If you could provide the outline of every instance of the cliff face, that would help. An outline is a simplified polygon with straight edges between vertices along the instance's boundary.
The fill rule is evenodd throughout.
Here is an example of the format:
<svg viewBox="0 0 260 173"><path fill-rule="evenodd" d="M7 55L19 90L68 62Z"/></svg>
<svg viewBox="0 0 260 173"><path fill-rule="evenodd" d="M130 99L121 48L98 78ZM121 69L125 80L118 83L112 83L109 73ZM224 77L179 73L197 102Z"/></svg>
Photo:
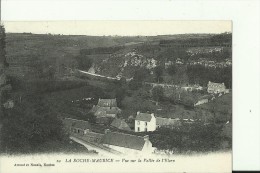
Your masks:
<svg viewBox="0 0 260 173"><path fill-rule="evenodd" d="M118 53L112 54L101 62L94 62L92 67L89 70L89 72L94 72L99 74L106 75L114 77L118 76L116 75L123 76L129 78L133 77L134 73L134 72L140 68L145 68L150 70L156 67L158 63L158 61L151 57L146 56L146 55L135 50L130 50L132 51L127 51L123 53L122 52Z"/></svg>

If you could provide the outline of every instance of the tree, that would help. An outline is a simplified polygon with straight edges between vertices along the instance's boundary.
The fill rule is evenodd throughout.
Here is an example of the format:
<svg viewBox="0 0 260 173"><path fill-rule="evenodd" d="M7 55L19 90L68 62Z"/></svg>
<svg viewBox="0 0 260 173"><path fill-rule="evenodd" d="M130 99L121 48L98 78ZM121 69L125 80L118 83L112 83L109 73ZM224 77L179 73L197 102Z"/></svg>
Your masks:
<svg viewBox="0 0 260 173"><path fill-rule="evenodd" d="M152 94L153 98L156 102L156 105L158 105L158 102L162 99L164 94L163 89L161 86L157 86L152 89Z"/></svg>
<svg viewBox="0 0 260 173"><path fill-rule="evenodd" d="M160 81L160 79L163 73L163 67L161 66L157 66L157 68L156 66L154 70L156 77L158 84Z"/></svg>
<svg viewBox="0 0 260 173"><path fill-rule="evenodd" d="M138 97L139 97L143 99L147 99L151 96L150 95L149 91L145 90L147 89L141 88L135 92L135 96Z"/></svg>
<svg viewBox="0 0 260 173"><path fill-rule="evenodd" d="M124 98L126 94L126 89L122 87L116 89L116 94L115 94L117 101L117 103L118 107L122 107L122 101Z"/></svg>
<svg viewBox="0 0 260 173"><path fill-rule="evenodd" d="M96 123L96 115L95 117L94 113L90 112L86 114L86 120L91 123Z"/></svg>
<svg viewBox="0 0 260 173"><path fill-rule="evenodd" d="M137 70L136 70L133 77L133 80L135 80L139 82L143 82L149 75L149 70L145 68L141 68Z"/></svg>
<svg viewBox="0 0 260 173"><path fill-rule="evenodd" d="M85 56L81 54L80 55L76 57L76 59L78 63L78 67L81 71L82 70L88 71L91 66L92 66L93 62L93 60L87 56Z"/></svg>
<svg viewBox="0 0 260 173"><path fill-rule="evenodd" d="M5 30L4 26L0 25L0 27L0 74L3 69L1 69L3 67L7 67L8 65L7 61L6 60L6 49L5 51L6 43L6 37Z"/></svg>
<svg viewBox="0 0 260 173"><path fill-rule="evenodd" d="M171 75L171 76L176 74L177 70L175 65L170 65L167 70L168 74Z"/></svg>
<svg viewBox="0 0 260 173"><path fill-rule="evenodd" d="M141 69L136 70L133 77L133 80L130 81L129 84L130 89L135 90L136 90L142 86L142 84L145 80L145 79L149 77L149 70L144 68L139 68Z"/></svg>
<svg viewBox="0 0 260 173"><path fill-rule="evenodd" d="M58 118L57 114L53 108L48 104L47 100L38 96L34 96L29 98L28 98L21 103L16 105L13 109L8 112L8 117L4 123L1 132L1 138L3 147L5 150L5 152L12 153L30 153L43 151L44 152L59 150L60 149L47 145L50 143L63 143L67 138L63 129L62 121Z"/></svg>

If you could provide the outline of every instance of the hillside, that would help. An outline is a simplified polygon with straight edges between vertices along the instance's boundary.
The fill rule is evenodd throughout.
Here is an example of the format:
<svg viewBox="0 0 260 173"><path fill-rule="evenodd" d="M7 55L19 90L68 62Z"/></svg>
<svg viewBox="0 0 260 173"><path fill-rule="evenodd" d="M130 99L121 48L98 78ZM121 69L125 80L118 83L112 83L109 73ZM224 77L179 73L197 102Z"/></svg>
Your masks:
<svg viewBox="0 0 260 173"><path fill-rule="evenodd" d="M159 65L163 65L169 61L176 62L177 59L180 59L187 63L192 60L197 60L200 58L206 58L206 61L215 60L215 61L224 62L228 59L231 59L231 51L230 47L226 47L226 44L231 45L231 39L230 34L215 35L205 34L191 34L154 36L148 37L141 36L131 37L109 36L100 37L90 36L45 35L24 33L19 34L13 33L8 33L6 37L6 44L7 60L10 65L9 74L22 77L23 76L30 77L38 77L47 71L53 70L57 74L63 73L62 70L63 65L71 67L78 68L79 66L78 55L84 59L89 58L92 60L92 72L103 74L114 77L118 75L122 75L129 78L132 77L135 70L141 67L145 67L151 69ZM196 49L191 43L202 43ZM88 64L84 70L89 69ZM221 52L217 51L221 48ZM175 44L177 41L178 45Z"/></svg>
<svg viewBox="0 0 260 173"><path fill-rule="evenodd" d="M9 73L13 75L17 75L21 76L26 75L32 75L35 71L37 72L41 66L47 66L51 65L55 67L57 71L59 67L62 64L73 66L77 66L77 63L74 58L78 55L81 49L100 47L108 47L122 45L129 43L142 42L146 40L145 37L107 37L85 36L51 35L47 35L24 33L6 33L6 44L7 60L10 65Z"/></svg>
<svg viewBox="0 0 260 173"><path fill-rule="evenodd" d="M147 69L155 79L155 69L159 66L165 69L162 75L163 80L161 81L168 83L195 84L206 85L208 81L224 82L230 89L232 85L231 79L232 65L231 34L222 34L224 35L214 36L210 36L201 38L187 38L187 36L181 39L179 38L157 41L143 42L145 43L128 46L120 46L107 48L81 49L79 58L77 60L81 64L85 60L87 65L79 67L83 70L112 77L121 76L128 78L132 78L137 70L141 68ZM168 75L167 68L174 67L174 72ZM158 80L152 80L149 82L155 82ZM89 62L91 62L92 66L89 66Z"/></svg>
<svg viewBox="0 0 260 173"><path fill-rule="evenodd" d="M62 123L62 118L67 117L88 121L94 124L99 122L90 110L97 104L99 99L116 99L117 106L123 111L116 116L125 119L132 128L137 111L155 113L157 117L172 118L179 118L182 126L168 130L175 140L184 132L188 135L180 141L193 145L195 140L201 149L206 148L201 145L201 139L208 145L208 141L204 140L206 131L212 148L216 149L216 142L220 143L222 139L217 135L212 135L212 129L218 134L223 125L232 119L232 93L223 95L198 107L194 107L194 101L209 95L206 89L208 81L224 83L228 89L232 88L232 52L231 47L232 35L227 33L214 35L204 34L169 35L148 37L121 37L117 36L107 37L48 35L38 35L27 33L21 34L7 34L6 44L0 45L1 56L6 54L6 59L1 57L0 65L10 65L6 68L7 76L2 77L2 84L13 87L3 95L10 100L3 107L5 121L0 125L1 131L2 149L7 149L11 152L22 152L71 151L73 147L77 152L82 152L82 146L71 143ZM164 130L161 135L157 136L157 131L152 138L156 145L168 148L175 141L167 142L161 145L161 137L166 138ZM228 137L232 129L228 127L222 131ZM188 90L189 87L196 87L202 89L192 91ZM198 134L203 137L198 139Z"/></svg>

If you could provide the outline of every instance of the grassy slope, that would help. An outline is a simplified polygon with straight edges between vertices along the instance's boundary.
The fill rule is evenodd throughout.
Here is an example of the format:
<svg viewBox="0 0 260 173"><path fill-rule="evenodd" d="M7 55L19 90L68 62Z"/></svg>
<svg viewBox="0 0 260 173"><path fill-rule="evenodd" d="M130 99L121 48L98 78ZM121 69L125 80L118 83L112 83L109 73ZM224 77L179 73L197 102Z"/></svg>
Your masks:
<svg viewBox="0 0 260 173"><path fill-rule="evenodd" d="M140 53L148 57L153 56L160 59L162 57L169 57L172 51L168 51L164 48L160 50L159 49L158 44L160 40L177 39L200 38L208 37L208 34L196 34L164 36L140 37L111 37L79 36L53 35L46 35L23 33L7 33L6 40L7 43L6 48L7 56L7 60L10 65L9 73L20 76L24 74L33 73L32 68L28 69L28 66L32 66L36 63L33 61L38 61L45 62L45 64L57 66L62 63L70 66L77 65L74 57L78 56L81 49L84 49L100 47L104 47L128 45L131 47L140 47L140 43L135 45L135 43L146 42L150 42L145 46L145 49L149 49L149 45L156 44L150 48L158 50L152 53L148 50L140 49ZM97 59L101 58L101 60L108 57L103 55L97 55L91 58ZM130 50L127 48L121 52L116 53L118 54L122 54Z"/></svg>
<svg viewBox="0 0 260 173"><path fill-rule="evenodd" d="M53 35L46 35L28 34L8 33L6 39L7 44L6 47L7 56L7 60L10 65L9 73L16 75L20 75L24 74L28 71L27 66L29 66L35 61L45 61L49 64L57 65L57 63L61 62L68 65L72 65L76 63L74 59L75 56L79 55L79 51L84 48L107 47L113 46L120 45L130 42L137 42L146 40L145 38L133 37L106 37L84 36L75 36Z"/></svg>

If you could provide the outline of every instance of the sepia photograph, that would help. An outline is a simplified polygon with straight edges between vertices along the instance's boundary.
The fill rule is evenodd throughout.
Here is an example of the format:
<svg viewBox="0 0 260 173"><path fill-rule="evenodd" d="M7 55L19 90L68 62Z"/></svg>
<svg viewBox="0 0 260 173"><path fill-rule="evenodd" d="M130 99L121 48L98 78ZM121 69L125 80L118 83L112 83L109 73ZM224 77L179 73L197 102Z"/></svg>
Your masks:
<svg viewBox="0 0 260 173"><path fill-rule="evenodd" d="M135 173L225 173L240 171L255 171L260 169L259 126L260 82L259 78L260 70L259 48L260 40L260 1L228 1L178 0L164 1L150 0L146 1L114 0L99 1L85 0L56 0L52 1L36 0L0 0L0 173Z"/></svg>
<svg viewBox="0 0 260 173"><path fill-rule="evenodd" d="M162 158L162 162L175 162L174 157L214 156L226 158L229 162L225 163L231 170L232 138L232 21L86 21L74 22L2 22L0 30L1 71L0 78L1 93L0 154L6 156L21 156L48 154L62 154L71 155L80 154L90 158L100 157L105 158L131 157L136 158ZM152 160L145 159L141 161L153 162ZM145 32L140 28L150 28ZM46 166L40 164L30 166ZM65 162L71 162L67 158Z"/></svg>

